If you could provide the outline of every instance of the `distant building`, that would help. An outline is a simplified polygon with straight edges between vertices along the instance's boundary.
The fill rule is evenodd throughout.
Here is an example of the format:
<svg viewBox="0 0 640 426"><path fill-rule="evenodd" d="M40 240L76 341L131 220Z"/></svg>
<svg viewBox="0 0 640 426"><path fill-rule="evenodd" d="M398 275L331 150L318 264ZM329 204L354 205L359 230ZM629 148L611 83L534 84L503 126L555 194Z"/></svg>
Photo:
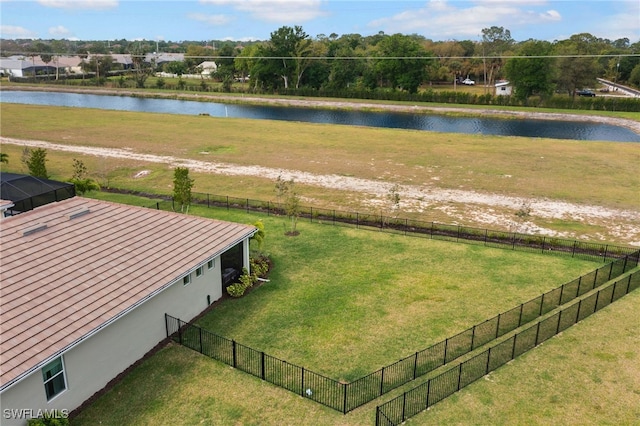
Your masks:
<svg viewBox="0 0 640 426"><path fill-rule="evenodd" d="M202 70L201 73L204 76L209 76L209 77L217 72L217 64L213 61L205 61L198 65L198 67Z"/></svg>
<svg viewBox="0 0 640 426"><path fill-rule="evenodd" d="M500 81L495 84L495 95L498 96L510 96L512 93L512 87L508 81Z"/></svg>

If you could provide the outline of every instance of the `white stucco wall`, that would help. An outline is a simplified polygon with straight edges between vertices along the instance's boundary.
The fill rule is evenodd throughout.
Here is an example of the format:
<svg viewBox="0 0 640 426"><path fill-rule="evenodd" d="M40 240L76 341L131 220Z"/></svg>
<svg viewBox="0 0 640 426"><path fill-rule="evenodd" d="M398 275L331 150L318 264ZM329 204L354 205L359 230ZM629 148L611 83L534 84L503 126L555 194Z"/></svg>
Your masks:
<svg viewBox="0 0 640 426"><path fill-rule="evenodd" d="M183 285L182 277L169 287L100 331L63 354L67 388L51 400L47 402L41 370L37 370L27 377L6 390L0 396L0 424L6 426L27 424L24 418L19 419L11 418L15 413L8 410L32 409L34 414L41 410L51 410L55 409L71 411L79 406L166 337L165 312L184 321L189 321L207 307L207 296L210 296L211 304L222 296L220 259L216 258L212 269L208 269L206 261L202 266L203 274L196 278L196 271L191 271L191 284ZM244 241L243 252L246 266L248 264L248 242Z"/></svg>

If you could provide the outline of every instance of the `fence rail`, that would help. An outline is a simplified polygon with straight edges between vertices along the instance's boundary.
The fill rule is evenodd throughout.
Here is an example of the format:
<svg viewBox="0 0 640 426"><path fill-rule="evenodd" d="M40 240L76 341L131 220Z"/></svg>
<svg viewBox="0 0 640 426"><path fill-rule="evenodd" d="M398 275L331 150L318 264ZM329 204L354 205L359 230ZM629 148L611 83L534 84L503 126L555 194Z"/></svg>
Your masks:
<svg viewBox="0 0 640 426"><path fill-rule="evenodd" d="M595 289L638 266L640 259L640 250L618 259L546 293L457 334L350 383L340 382L279 359L165 314L166 318L167 336L175 335L176 340L183 345L262 379L339 411L346 413L390 391L453 361L533 321ZM615 287L609 291L608 286L602 300L618 298L622 295L622 290ZM595 300L596 308L605 302ZM580 303L589 304L590 300L586 299ZM581 319L579 310L575 317Z"/></svg>
<svg viewBox="0 0 640 426"><path fill-rule="evenodd" d="M523 330L477 355L451 368L422 384L383 404L376 407L376 425L395 426L449 396L520 355L544 342L564 330L617 300L632 291L640 287L640 270L635 272L602 288L586 297L574 301L551 316L537 321Z"/></svg>
<svg viewBox="0 0 640 426"><path fill-rule="evenodd" d="M300 206L299 217L316 223L358 228L426 238L475 244L498 248L543 253L561 254L591 260L607 261L625 256L634 252L636 248L615 245L573 240L514 232L510 232L412 219L386 216L380 214L353 212L305 206ZM192 203L202 206L241 210L279 216L287 214L281 206L274 202L203 193L192 193ZM129 193L162 200L149 208L175 210L170 196L137 192L112 188L108 191Z"/></svg>

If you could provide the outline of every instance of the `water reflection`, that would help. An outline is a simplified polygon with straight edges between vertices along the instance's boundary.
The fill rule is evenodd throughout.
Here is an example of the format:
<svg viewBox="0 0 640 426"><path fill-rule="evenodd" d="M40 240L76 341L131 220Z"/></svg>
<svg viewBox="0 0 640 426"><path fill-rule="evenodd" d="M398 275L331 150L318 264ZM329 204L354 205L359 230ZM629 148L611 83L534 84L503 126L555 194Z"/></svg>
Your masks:
<svg viewBox="0 0 640 426"><path fill-rule="evenodd" d="M563 139L629 142L640 142L640 136L628 129L605 124L567 121L549 121L525 119L503 119L483 117L460 117L393 112L379 112L310 109L304 108L244 105L164 99L138 98L134 97L50 92L0 91L0 102L74 107L190 115L206 114L216 117L228 117L291 121L419 130L457 133L550 138Z"/></svg>

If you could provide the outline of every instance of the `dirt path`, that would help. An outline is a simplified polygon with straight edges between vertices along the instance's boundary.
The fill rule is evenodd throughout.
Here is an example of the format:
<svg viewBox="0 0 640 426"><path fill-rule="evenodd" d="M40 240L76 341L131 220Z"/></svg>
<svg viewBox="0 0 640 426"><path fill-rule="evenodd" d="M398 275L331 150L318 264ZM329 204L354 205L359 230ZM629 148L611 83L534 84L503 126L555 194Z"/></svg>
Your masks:
<svg viewBox="0 0 640 426"><path fill-rule="evenodd" d="M403 185L399 187L402 212L420 212L429 208L438 210L450 217L453 223L466 223L473 222L475 226L510 228L514 227L514 212L524 205L530 206L532 213L531 220L518 224L518 232L523 232L570 238L582 238L614 240L620 243L640 246L640 213L636 211L620 210L591 205L586 205L541 199L513 197L496 194L462 190L451 190L413 185ZM274 180L280 175L285 179L294 179L299 183L332 189L342 190L366 194L371 207L379 207L385 202L380 193L386 194L394 184L345 176L313 174L297 170L286 170L257 166L241 166L233 164L138 153L131 150L102 148L58 144L41 141L14 139L0 136L0 143L17 145L63 152L77 153L105 158L117 158L164 164L174 167L181 166L197 172L239 176L256 176ZM574 221L603 228L601 235L579 235L557 232L536 224L535 218L546 220L560 219Z"/></svg>

